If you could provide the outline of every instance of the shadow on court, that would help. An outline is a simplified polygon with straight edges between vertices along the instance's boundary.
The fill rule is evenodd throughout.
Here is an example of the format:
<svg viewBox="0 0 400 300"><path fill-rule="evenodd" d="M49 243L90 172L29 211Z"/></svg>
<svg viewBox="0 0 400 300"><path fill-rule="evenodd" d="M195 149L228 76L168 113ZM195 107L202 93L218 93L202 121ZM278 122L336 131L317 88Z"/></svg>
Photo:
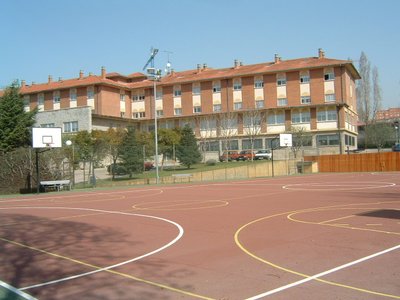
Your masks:
<svg viewBox="0 0 400 300"><path fill-rule="evenodd" d="M99 227L84 223L61 220L53 220L35 216L8 213L1 216L0 229L0 279L17 288L22 288L41 283L91 271L96 270L93 266L102 267L112 265L127 260L126 254L139 246L140 242L134 242L134 237L105 226ZM141 283L107 272L100 272L92 275L41 287L31 288L24 291L40 299L153 299L158 297ZM153 262L139 263L133 264L134 276L156 276L154 269L164 276L167 271L166 262L153 260ZM168 273L170 280L175 281L184 273L178 274ZM164 300L169 298L164 295Z"/></svg>

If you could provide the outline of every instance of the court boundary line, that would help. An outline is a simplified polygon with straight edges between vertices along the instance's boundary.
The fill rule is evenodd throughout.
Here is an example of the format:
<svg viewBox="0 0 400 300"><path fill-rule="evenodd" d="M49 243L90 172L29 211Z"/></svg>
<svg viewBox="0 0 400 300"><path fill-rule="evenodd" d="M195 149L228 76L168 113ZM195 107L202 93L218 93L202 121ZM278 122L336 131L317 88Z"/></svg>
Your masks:
<svg viewBox="0 0 400 300"><path fill-rule="evenodd" d="M0 286L4 287L6 289L11 291L21 297L28 300L38 300L38 299L24 292L23 291L16 288L5 282L0 280Z"/></svg>
<svg viewBox="0 0 400 300"><path fill-rule="evenodd" d="M255 296L245 299L248 300L254 300L274 294L294 287L305 283L319 278L330 274L338 271L352 266L374 258L381 255L388 253L395 250L400 249L400 243L398 245L364 257L348 263L342 265L325 271L292 283L285 285ZM400 300L400 296L391 295Z"/></svg>

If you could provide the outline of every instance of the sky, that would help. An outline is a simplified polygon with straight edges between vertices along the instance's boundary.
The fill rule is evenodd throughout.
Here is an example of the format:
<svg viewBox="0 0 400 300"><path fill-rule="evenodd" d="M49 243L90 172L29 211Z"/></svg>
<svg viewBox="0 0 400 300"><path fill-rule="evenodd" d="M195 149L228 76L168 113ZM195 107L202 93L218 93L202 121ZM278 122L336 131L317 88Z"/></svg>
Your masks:
<svg viewBox="0 0 400 300"><path fill-rule="evenodd" d="M361 52L365 53L372 67L376 66L379 72L379 81L382 91L382 108L400 107L400 31L400 0L337 0L333 1L245 0L76 0L0 0L0 89L8 86L15 80L26 80L27 84L47 82L48 75L52 75L54 80L76 78L81 70L99 75L102 65L109 72L116 72L126 75L136 72L141 72L149 57L151 46L159 49L155 62L157 68L164 69L168 59L176 71L195 69L197 65L205 63L211 68L224 68L233 66L234 59L239 59L244 65L273 61L275 54L279 54L283 60L305 57L317 56L318 48L322 48L328 58L352 60L357 69Z"/></svg>

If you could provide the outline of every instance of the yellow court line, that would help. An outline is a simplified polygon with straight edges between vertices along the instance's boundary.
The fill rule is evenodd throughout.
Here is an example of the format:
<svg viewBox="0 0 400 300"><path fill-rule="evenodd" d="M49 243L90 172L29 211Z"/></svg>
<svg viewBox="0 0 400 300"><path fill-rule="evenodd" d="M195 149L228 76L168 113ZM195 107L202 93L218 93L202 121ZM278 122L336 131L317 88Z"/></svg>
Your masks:
<svg viewBox="0 0 400 300"><path fill-rule="evenodd" d="M312 276L289 269L278 265L264 259L254 254L245 248L239 240L239 236L242 230L258 222L273 218L275 217L304 212L309 212L327 209L331 208L339 208L344 205L336 205L337 206L331 206L300 210L281 213L276 214L260 218L252 221L242 226L235 232L234 239L236 244L243 252L257 260L272 267L301 277L308 278L312 277ZM314 279L314 280L331 285L345 288L365 293L386 297L396 299L400 299L400 296L393 295L374 291L369 290L356 287L335 282L325 280L318 278ZM358 204L348 204L344 206L360 205L372 205L370 203ZM386 202L379 202L373 204L381 204Z"/></svg>
<svg viewBox="0 0 400 300"><path fill-rule="evenodd" d="M208 300L216 300L216 299L200 295L169 286L159 283L137 277L110 269L102 271L117 275L137 281L168 290L189 296L201 299ZM72 262L89 267L98 270L104 269L102 267L94 265L89 263L65 256L34 247L4 238L0 237L0 240L25 248L59 258Z"/></svg>

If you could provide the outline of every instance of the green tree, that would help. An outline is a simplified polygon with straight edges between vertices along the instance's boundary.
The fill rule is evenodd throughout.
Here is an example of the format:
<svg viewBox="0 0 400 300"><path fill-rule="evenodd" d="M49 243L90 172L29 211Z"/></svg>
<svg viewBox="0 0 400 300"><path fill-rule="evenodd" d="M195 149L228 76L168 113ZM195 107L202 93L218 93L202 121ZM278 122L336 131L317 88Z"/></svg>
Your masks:
<svg viewBox="0 0 400 300"><path fill-rule="evenodd" d="M105 141L108 146L109 147L108 152L112 159L113 165L114 166L116 166L116 164L120 155L120 154L119 150L122 143L123 138L125 134L125 130L119 127L120 128L109 128L106 133L104 137L105 137ZM116 179L115 178L115 168L113 167L111 168L112 176L112 180Z"/></svg>
<svg viewBox="0 0 400 300"><path fill-rule="evenodd" d="M395 136L395 132L390 124L386 123L375 123L369 125L369 139L370 143L378 149L378 151L387 146L391 145L396 138Z"/></svg>
<svg viewBox="0 0 400 300"><path fill-rule="evenodd" d="M182 130L181 135L181 139L179 144L176 150L176 154L181 163L189 169L191 165L192 165L201 161L201 153L198 147L195 136L192 129L187 124Z"/></svg>
<svg viewBox="0 0 400 300"><path fill-rule="evenodd" d="M163 155L162 161L161 165L163 166L165 158L168 157L172 157L173 153L174 146L178 145L180 140L181 136L178 130L172 129L168 129L161 128L158 132L158 141L159 153Z"/></svg>
<svg viewBox="0 0 400 300"><path fill-rule="evenodd" d="M143 149L142 145L138 143L137 137L135 131L133 127L129 126L125 135L123 139L119 150L120 158L128 173L131 179L134 172L135 173L142 172L144 163L143 156Z"/></svg>
<svg viewBox="0 0 400 300"><path fill-rule="evenodd" d="M23 97L19 92L19 87L16 82L5 89L4 94L0 99L0 152L8 152L19 147L31 145L31 128L34 124L37 111L35 110L28 112L24 112L24 101Z"/></svg>

